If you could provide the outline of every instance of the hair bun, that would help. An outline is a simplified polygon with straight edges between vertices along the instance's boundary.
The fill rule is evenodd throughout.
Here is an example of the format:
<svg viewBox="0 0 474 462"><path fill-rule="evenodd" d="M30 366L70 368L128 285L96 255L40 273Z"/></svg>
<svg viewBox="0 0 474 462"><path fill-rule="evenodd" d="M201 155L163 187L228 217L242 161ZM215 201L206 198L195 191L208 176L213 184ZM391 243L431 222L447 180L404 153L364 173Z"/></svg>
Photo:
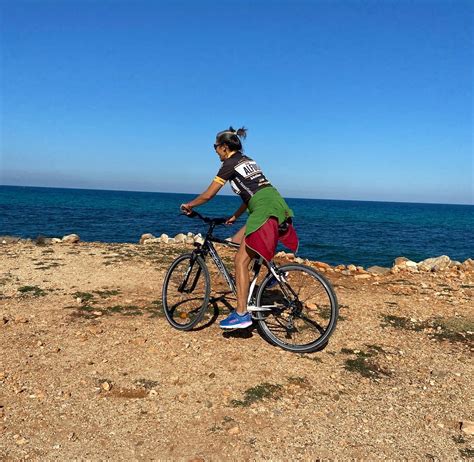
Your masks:
<svg viewBox="0 0 474 462"><path fill-rule="evenodd" d="M245 127L241 127L235 131L235 134L241 138L245 139L247 135L247 129Z"/></svg>

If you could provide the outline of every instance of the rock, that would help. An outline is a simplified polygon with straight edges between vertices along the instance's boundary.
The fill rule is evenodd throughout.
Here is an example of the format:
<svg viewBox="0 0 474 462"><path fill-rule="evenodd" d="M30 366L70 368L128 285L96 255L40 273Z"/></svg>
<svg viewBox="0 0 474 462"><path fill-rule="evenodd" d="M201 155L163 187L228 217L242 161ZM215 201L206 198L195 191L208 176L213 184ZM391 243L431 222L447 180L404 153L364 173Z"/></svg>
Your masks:
<svg viewBox="0 0 474 462"><path fill-rule="evenodd" d="M176 243L175 238L168 238L168 242L166 243L171 244L172 244Z"/></svg>
<svg viewBox="0 0 474 462"><path fill-rule="evenodd" d="M397 257L394 262L393 266L402 266L405 262L409 260L408 258L404 257Z"/></svg>
<svg viewBox="0 0 474 462"><path fill-rule="evenodd" d="M392 269L384 267L376 266L372 266L367 269L367 272L371 274L380 275L384 275L388 274L391 270Z"/></svg>
<svg viewBox="0 0 474 462"><path fill-rule="evenodd" d="M303 264L304 262L304 260L300 257L296 257L294 261L299 264Z"/></svg>
<svg viewBox="0 0 474 462"><path fill-rule="evenodd" d="M461 422L461 430L465 433L469 435L474 435L474 422L472 421L465 421Z"/></svg>
<svg viewBox="0 0 474 462"><path fill-rule="evenodd" d="M144 241L149 239L153 239L156 237L153 234L149 233L145 233L144 235L143 233L139 241L139 244L144 244Z"/></svg>
<svg viewBox="0 0 474 462"><path fill-rule="evenodd" d="M194 235L194 234L190 232L188 232L187 235L187 237L192 237L193 239Z"/></svg>
<svg viewBox="0 0 474 462"><path fill-rule="evenodd" d="M112 389L112 384L106 381L104 381L101 385L101 387L103 390L108 392L109 391Z"/></svg>
<svg viewBox="0 0 474 462"><path fill-rule="evenodd" d="M194 237L194 242L201 244L205 243L204 242L204 239L200 233L198 234Z"/></svg>
<svg viewBox="0 0 474 462"><path fill-rule="evenodd" d="M143 242L144 245L151 244L157 244L162 242L161 239L162 238L148 238L150 239L145 239Z"/></svg>
<svg viewBox="0 0 474 462"><path fill-rule="evenodd" d="M314 265L315 267L321 269L330 269L331 267L330 265L324 262L316 261L315 260Z"/></svg>
<svg viewBox="0 0 474 462"><path fill-rule="evenodd" d="M293 259L295 258L295 254L293 253L285 253L285 257L289 259Z"/></svg>
<svg viewBox="0 0 474 462"><path fill-rule="evenodd" d="M306 308L310 310L315 310L317 309L317 305L315 303L311 302L306 302L308 303L305 303Z"/></svg>
<svg viewBox="0 0 474 462"><path fill-rule="evenodd" d="M180 233L176 235L175 238L174 237L176 243L185 243L186 241L186 235L182 233Z"/></svg>
<svg viewBox="0 0 474 462"><path fill-rule="evenodd" d="M163 233L160 237L162 243L168 243L169 237L167 234Z"/></svg>
<svg viewBox="0 0 474 462"><path fill-rule="evenodd" d="M231 428L226 432L230 435L236 435L240 433L240 428L237 426L235 426Z"/></svg>
<svg viewBox="0 0 474 462"><path fill-rule="evenodd" d="M418 269L425 271L441 271L449 267L451 260L448 256L443 255L443 256L433 258L429 258L418 263Z"/></svg>
<svg viewBox="0 0 474 462"><path fill-rule="evenodd" d="M346 269L346 266L342 264L338 265L335 268L335 270L341 271Z"/></svg>
<svg viewBox="0 0 474 462"><path fill-rule="evenodd" d="M275 257L284 257L286 256L286 252L282 251L278 251L280 252L276 253ZM230 238L229 238L230 240L232 239Z"/></svg>
<svg viewBox="0 0 474 462"><path fill-rule="evenodd" d="M53 244L61 243L62 241L62 239L58 238L52 238L51 241L52 245Z"/></svg>
<svg viewBox="0 0 474 462"><path fill-rule="evenodd" d="M0 236L0 241L1 239L2 244L11 244L16 243L20 241L20 239L19 237L9 236Z"/></svg>
<svg viewBox="0 0 474 462"><path fill-rule="evenodd" d="M348 276L350 276L352 274L350 270L346 269L348 270L343 270L342 269L341 274Z"/></svg>
<svg viewBox="0 0 474 462"><path fill-rule="evenodd" d="M474 260L470 258L469 258L462 263L462 267L466 270L474 270Z"/></svg>
<svg viewBox="0 0 474 462"><path fill-rule="evenodd" d="M353 277L356 279L368 279L372 277L370 274L366 273L364 274L357 274Z"/></svg>
<svg viewBox="0 0 474 462"><path fill-rule="evenodd" d="M410 260L405 257L399 257L395 259L394 263L393 268L396 268L400 270L410 270L417 269L418 264L415 262Z"/></svg>
<svg viewBox="0 0 474 462"><path fill-rule="evenodd" d="M353 272L357 271L357 267L355 265L351 264L347 266L347 270L351 271L355 271Z"/></svg>
<svg viewBox="0 0 474 462"><path fill-rule="evenodd" d="M69 243L77 243L80 241L80 237L76 234L69 234L71 235L67 235L62 238L62 242Z"/></svg>
<svg viewBox="0 0 474 462"><path fill-rule="evenodd" d="M365 273L364 267L361 266L357 266L356 269L359 273L360 272Z"/></svg>
<svg viewBox="0 0 474 462"><path fill-rule="evenodd" d="M186 240L186 244L192 244L190 245L194 244L194 238L192 237L187 237Z"/></svg>

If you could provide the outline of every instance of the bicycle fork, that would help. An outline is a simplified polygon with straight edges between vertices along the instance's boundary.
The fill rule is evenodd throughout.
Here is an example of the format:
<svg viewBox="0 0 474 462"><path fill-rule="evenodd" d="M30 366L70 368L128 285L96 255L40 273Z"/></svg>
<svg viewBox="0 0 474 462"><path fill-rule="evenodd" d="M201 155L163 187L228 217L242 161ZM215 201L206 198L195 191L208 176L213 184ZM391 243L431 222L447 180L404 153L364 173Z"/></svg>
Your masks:
<svg viewBox="0 0 474 462"><path fill-rule="evenodd" d="M190 288L186 288L187 285L194 266L196 261L197 257L193 257L190 262L190 264L187 270L183 280L179 286L177 290L181 293L191 293L193 292L195 288L201 272L201 268L198 264L198 269L195 276Z"/></svg>

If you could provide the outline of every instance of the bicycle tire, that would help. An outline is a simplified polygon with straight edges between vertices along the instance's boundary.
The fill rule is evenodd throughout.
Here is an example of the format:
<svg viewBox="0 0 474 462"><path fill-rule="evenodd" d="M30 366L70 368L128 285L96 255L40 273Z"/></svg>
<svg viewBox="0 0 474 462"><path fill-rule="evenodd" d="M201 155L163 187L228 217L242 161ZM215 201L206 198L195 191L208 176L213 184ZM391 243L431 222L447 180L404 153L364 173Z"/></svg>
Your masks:
<svg viewBox="0 0 474 462"><path fill-rule="evenodd" d="M259 332L267 341L288 351L302 353L308 353L313 352L325 346L336 327L338 314L338 303L336 295L329 281L315 270L305 265L291 264L279 267L280 274L286 274L287 286L292 288L298 296L288 300L279 284L267 289L268 282L273 278L271 274L267 275L260 287L256 297L256 306L269 305L269 302L278 306L267 311L258 311L255 315ZM297 333L303 333L305 340L302 344L294 342ZM318 338L307 341L311 335L312 330ZM277 333L282 333L286 340L281 339ZM299 327L294 326L295 322L299 322ZM325 328L320 324L325 323ZM304 297L304 301L299 299ZM287 320L285 325L285 315Z"/></svg>
<svg viewBox="0 0 474 462"><path fill-rule="evenodd" d="M199 255L195 258L187 284L190 292L178 291L180 285L184 280L186 273L190 267L193 258L193 254L189 253L182 255L174 260L170 266L165 276L162 293L162 301L164 313L169 323L176 329L186 331L190 330L201 322L208 307L210 296L210 278L208 269L204 260Z"/></svg>

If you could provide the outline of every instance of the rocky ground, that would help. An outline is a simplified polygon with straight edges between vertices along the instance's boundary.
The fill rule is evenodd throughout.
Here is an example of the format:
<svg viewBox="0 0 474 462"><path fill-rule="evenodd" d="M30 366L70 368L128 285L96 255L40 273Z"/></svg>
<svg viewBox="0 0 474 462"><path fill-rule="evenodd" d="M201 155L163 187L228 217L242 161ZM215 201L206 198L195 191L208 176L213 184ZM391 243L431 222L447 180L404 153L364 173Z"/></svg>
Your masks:
<svg viewBox="0 0 474 462"><path fill-rule="evenodd" d="M238 333L223 333L216 323L194 332L180 332L171 328L162 314L160 299L164 273L171 260L191 245L154 242L145 245L59 242L54 244L39 240L0 243L0 460L165 460L202 461L240 459L265 460L337 460L355 459L466 460L473 457L473 397L472 393L474 310L474 269L468 264L449 264L423 269L399 260L395 269L366 271L361 268L336 267L307 262L323 271L335 286L341 309L337 329L324 351L300 356L270 345L251 329ZM292 257L280 254L280 263ZM220 318L227 313L222 305Z"/></svg>

